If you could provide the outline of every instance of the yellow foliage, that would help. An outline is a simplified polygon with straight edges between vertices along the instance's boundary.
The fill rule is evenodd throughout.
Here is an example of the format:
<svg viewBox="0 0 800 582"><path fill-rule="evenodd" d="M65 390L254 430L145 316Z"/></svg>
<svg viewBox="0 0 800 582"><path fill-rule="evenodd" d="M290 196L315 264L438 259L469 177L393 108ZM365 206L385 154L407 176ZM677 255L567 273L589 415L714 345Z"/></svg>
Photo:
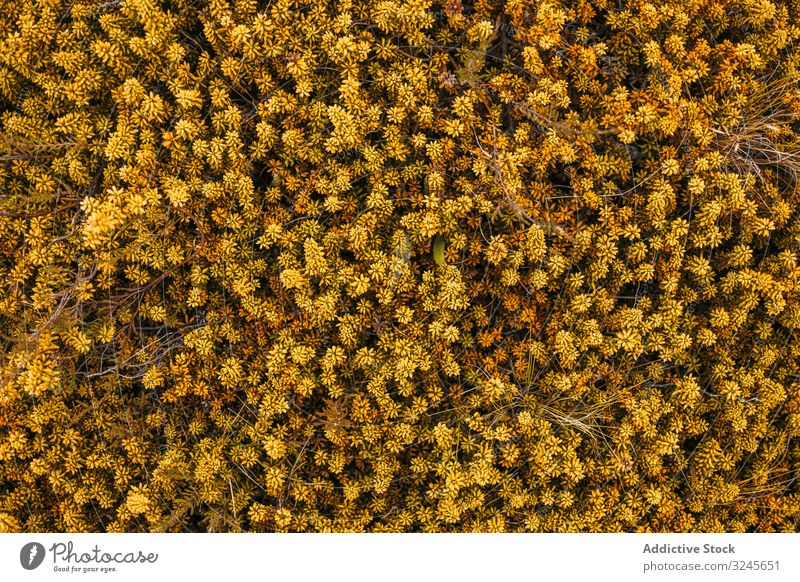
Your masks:
<svg viewBox="0 0 800 582"><path fill-rule="evenodd" d="M800 215L795 213L800 172L800 28L797 2L743 0L612 3L601 0L487 1L433 0L282 0L262 6L242 0L87 2L19 0L0 9L0 531L743 531L797 531L800 493L800 343Z"/></svg>

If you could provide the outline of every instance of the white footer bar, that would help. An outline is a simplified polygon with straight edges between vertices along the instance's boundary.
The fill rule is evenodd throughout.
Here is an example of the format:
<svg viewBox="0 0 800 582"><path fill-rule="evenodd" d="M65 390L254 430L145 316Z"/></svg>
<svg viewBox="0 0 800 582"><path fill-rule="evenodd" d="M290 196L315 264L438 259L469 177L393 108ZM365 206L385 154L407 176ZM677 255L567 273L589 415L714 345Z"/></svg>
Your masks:
<svg viewBox="0 0 800 582"><path fill-rule="evenodd" d="M488 581L562 581L601 582L699 580L799 581L800 577L800 534L288 534L0 534L0 581L99 580L112 582L152 580L250 580L350 582L391 580L451 582Z"/></svg>

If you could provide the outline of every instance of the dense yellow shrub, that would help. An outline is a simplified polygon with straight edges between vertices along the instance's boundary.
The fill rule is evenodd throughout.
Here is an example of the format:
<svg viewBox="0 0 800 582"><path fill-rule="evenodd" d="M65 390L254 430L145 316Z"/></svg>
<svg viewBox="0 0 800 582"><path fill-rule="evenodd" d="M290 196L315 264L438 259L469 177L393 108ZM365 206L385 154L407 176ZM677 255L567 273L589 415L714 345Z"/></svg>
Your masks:
<svg viewBox="0 0 800 582"><path fill-rule="evenodd" d="M606 0L335 0L317 2L232 0L19 0L0 7L0 439L0 531L796 531L800 512L800 341L800 220L797 211L800 96L796 0L690 0L610 2Z"/></svg>

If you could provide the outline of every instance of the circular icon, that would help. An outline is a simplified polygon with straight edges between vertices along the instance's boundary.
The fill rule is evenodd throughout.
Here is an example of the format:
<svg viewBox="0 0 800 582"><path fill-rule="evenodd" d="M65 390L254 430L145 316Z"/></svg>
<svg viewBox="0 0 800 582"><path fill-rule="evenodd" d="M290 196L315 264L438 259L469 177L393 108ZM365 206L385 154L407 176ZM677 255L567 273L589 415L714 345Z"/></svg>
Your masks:
<svg viewBox="0 0 800 582"><path fill-rule="evenodd" d="M20 552L20 562L23 568L27 570L33 570L40 566L45 557L45 549L43 545L37 542L30 542L23 546Z"/></svg>

